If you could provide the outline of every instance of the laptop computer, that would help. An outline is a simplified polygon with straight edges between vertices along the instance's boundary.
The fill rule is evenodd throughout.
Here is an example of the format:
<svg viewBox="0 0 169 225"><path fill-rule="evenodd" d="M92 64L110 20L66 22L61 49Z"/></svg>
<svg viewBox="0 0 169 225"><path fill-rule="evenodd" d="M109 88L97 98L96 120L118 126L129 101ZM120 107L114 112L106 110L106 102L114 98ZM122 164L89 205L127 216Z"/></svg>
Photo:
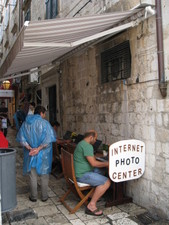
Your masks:
<svg viewBox="0 0 169 225"><path fill-rule="evenodd" d="M93 146L94 150L94 153L96 153L98 149L102 142L102 141L97 139Z"/></svg>
<svg viewBox="0 0 169 225"><path fill-rule="evenodd" d="M107 155L108 156L96 157L97 160L103 162L107 162L109 160L109 156Z"/></svg>
<svg viewBox="0 0 169 225"><path fill-rule="evenodd" d="M83 140L84 136L85 135L79 134L78 134L75 140L76 145L77 144L82 140Z"/></svg>
<svg viewBox="0 0 169 225"><path fill-rule="evenodd" d="M64 141L65 140L67 140L71 139L71 136L72 132L70 131L66 131L66 132L63 136Z"/></svg>
<svg viewBox="0 0 169 225"><path fill-rule="evenodd" d="M102 162L106 162L109 161L109 152L106 156L96 157L97 160Z"/></svg>

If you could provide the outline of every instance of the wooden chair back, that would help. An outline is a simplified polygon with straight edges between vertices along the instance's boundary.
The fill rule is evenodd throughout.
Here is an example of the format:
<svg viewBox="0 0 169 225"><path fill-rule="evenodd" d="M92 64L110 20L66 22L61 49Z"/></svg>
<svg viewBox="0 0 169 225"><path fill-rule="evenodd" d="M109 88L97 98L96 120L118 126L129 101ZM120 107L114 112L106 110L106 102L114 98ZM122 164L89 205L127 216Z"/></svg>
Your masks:
<svg viewBox="0 0 169 225"><path fill-rule="evenodd" d="M63 148L61 151L61 156L62 164L63 172L65 179L71 179L73 182L76 178L75 177L75 174L73 164L73 154L72 154L66 150L66 152Z"/></svg>
<svg viewBox="0 0 169 225"><path fill-rule="evenodd" d="M70 153L73 154L75 150L76 146L74 143L67 143L63 148Z"/></svg>
<svg viewBox="0 0 169 225"><path fill-rule="evenodd" d="M73 154L63 149L61 149L61 156L63 173L66 181L68 185L68 189L66 193L60 198L60 200L70 213L75 213L80 207L80 206L84 204L87 205L88 202L87 201L88 199L92 194L94 190L94 187L93 187L88 184L81 183L77 182L75 175L74 167ZM66 198L71 192L80 197L80 200L74 208L72 208L67 204L65 200ZM82 193L87 190L88 190L88 193Z"/></svg>

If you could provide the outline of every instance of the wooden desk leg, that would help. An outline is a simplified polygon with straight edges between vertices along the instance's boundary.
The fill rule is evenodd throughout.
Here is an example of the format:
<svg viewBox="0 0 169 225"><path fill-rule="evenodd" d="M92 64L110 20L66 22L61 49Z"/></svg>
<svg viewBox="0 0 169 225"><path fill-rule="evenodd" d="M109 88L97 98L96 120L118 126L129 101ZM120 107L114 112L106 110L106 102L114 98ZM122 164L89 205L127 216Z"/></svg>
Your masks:
<svg viewBox="0 0 169 225"><path fill-rule="evenodd" d="M122 204L132 202L132 198L131 197L127 197L125 196L125 192L126 188L125 190L126 183L124 182L117 183L113 182L111 189L110 187L106 194L107 195L106 206L107 207L109 207Z"/></svg>

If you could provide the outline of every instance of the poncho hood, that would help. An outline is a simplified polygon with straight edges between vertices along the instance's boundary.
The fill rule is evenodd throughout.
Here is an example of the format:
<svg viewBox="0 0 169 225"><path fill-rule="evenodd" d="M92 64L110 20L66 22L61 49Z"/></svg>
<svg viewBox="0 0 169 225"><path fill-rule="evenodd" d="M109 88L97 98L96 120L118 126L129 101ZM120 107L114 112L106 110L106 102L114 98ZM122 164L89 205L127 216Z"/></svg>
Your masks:
<svg viewBox="0 0 169 225"><path fill-rule="evenodd" d="M36 115L27 115L26 120L26 121L28 124L32 124L38 119L42 119L42 117L38 114L34 114Z"/></svg>

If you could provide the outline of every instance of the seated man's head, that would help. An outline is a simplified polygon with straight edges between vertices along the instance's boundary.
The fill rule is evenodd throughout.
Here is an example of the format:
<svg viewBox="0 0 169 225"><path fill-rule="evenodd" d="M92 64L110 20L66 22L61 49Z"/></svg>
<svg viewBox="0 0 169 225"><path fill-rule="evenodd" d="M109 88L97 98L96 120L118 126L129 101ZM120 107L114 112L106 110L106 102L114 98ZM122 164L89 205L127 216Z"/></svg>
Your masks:
<svg viewBox="0 0 169 225"><path fill-rule="evenodd" d="M93 145L96 141L97 137L97 132L94 130L91 130L87 131L84 135L84 137L85 141L86 141L91 144Z"/></svg>
<svg viewBox="0 0 169 225"><path fill-rule="evenodd" d="M37 106L35 109L34 114L38 114L44 119L46 115L46 111L45 107L41 106Z"/></svg>
<svg viewBox="0 0 169 225"><path fill-rule="evenodd" d="M51 124L51 125L54 129L57 133L58 127L60 127L60 123L57 121L53 121Z"/></svg>

